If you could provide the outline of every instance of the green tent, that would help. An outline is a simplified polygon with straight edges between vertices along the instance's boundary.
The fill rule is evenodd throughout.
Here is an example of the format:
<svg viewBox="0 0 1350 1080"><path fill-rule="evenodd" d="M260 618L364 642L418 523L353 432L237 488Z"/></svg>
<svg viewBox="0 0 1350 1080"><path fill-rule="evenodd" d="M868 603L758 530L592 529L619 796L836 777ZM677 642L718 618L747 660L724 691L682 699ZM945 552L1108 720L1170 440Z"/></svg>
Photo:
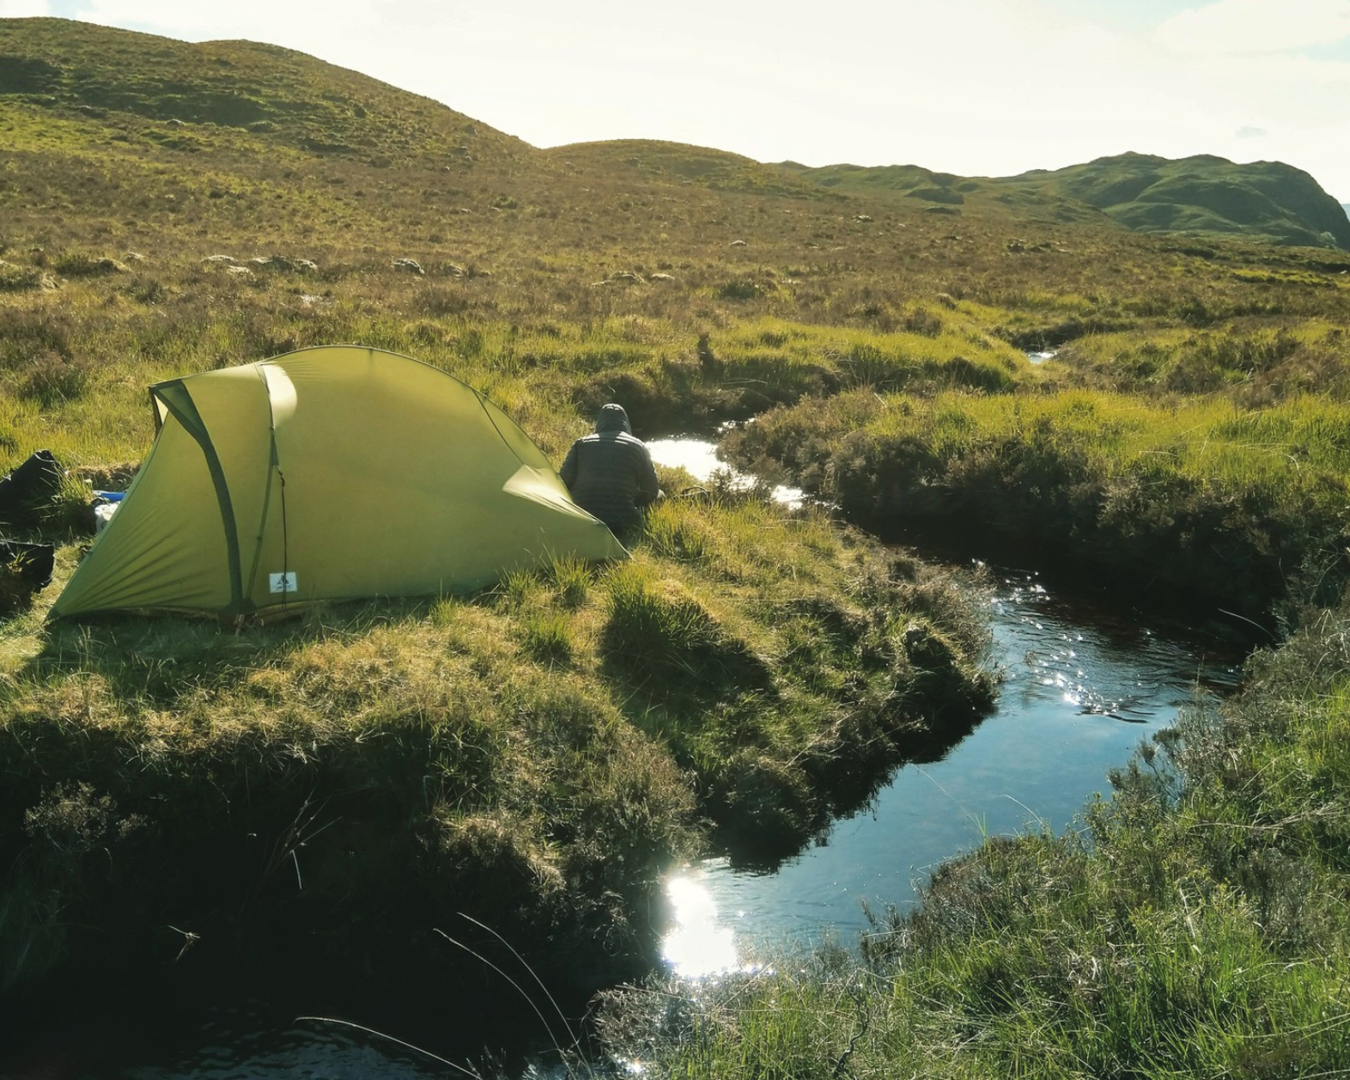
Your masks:
<svg viewBox="0 0 1350 1080"><path fill-rule="evenodd" d="M598 561L627 555L605 525L575 505L548 460L520 428L479 393L443 371L402 356L362 346L308 348L268 360L159 383L150 388L158 435L126 497L52 608L49 618L121 610L161 610L243 615L321 600L461 592L489 585L509 570L540 565L559 555Z"/></svg>

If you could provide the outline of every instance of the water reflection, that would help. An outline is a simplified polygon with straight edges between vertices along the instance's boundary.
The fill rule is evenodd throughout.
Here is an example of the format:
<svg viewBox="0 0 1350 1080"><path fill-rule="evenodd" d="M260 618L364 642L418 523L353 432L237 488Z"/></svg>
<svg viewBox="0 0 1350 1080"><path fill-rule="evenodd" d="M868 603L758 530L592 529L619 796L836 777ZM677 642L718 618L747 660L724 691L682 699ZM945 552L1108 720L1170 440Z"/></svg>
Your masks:
<svg viewBox="0 0 1350 1080"><path fill-rule="evenodd" d="M709 867L717 865L716 859L701 866L686 868L668 878L664 889L672 912L672 926L662 941L662 957L669 971L682 978L695 979L738 971L742 969L732 928L721 919L716 901L706 883Z"/></svg>
<svg viewBox="0 0 1350 1080"><path fill-rule="evenodd" d="M715 444L705 439L695 438L664 438L650 441L646 443L655 463L668 467L682 467L699 482L708 482L716 472L725 472L730 478L732 487L737 490L747 490L754 487L756 481L754 477L739 472L717 458ZM805 495L801 489L778 484L770 492L775 501L797 510L802 506Z"/></svg>
<svg viewBox="0 0 1350 1080"><path fill-rule="evenodd" d="M219 1010L202 1025L196 1045L190 1050L173 1056L164 1062L88 1072L82 1075L116 1076L122 1080L289 1080L302 1077L323 1077L338 1080L427 1080L452 1075L475 1075L471 1065L461 1066L392 1038L357 1026L304 1017L287 1024L274 1025L266 1016L243 1010Z"/></svg>

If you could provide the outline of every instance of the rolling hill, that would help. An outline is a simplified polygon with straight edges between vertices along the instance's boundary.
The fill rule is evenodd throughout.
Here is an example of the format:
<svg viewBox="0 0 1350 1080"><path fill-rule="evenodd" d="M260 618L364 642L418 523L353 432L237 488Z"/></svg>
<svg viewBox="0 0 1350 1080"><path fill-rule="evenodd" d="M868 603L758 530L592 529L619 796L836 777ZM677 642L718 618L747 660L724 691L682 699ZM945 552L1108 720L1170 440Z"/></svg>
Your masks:
<svg viewBox="0 0 1350 1080"><path fill-rule="evenodd" d="M1258 162L1241 166L1219 157L1204 155L1175 160L1148 155L1129 153L1046 173L1030 173L1001 182L1007 185L1023 184L1082 201L1134 230L1151 232L1228 233L1264 236L1281 243L1350 248L1350 222L1309 174L1280 162Z"/></svg>
<svg viewBox="0 0 1350 1080"><path fill-rule="evenodd" d="M512 165L534 154L529 146L439 104L288 49L241 40L191 44L139 33L53 19L0 19L0 96L12 102L40 107L52 118L97 121L120 132L129 141L144 139L190 154L204 149L203 134L235 144L249 142L256 148L281 147L322 157L343 157L381 167L416 162L453 171L480 160Z"/></svg>
<svg viewBox="0 0 1350 1080"><path fill-rule="evenodd" d="M1197 156L1179 160L1129 153L1053 171L1038 170L1008 178L966 178L909 165L866 168L846 164L811 170L786 162L782 168L833 190L923 200L934 206L961 207L977 194L991 195L1011 207L1052 209L1058 221L1087 221L1098 212L1134 231L1188 234L1231 234L1286 244L1350 249L1350 220L1309 174L1276 161L1239 165L1215 156Z"/></svg>
<svg viewBox="0 0 1350 1080"><path fill-rule="evenodd" d="M50 221L52 210L97 214L121 199L107 196L110 182L136 190L140 224L180 224L198 215L256 226L258 236L287 234L299 219L322 222L329 233L398 232L417 236L425 213L522 211L536 233L558 233L555 224L602 210L614 243L631 249L630 237L652 223L658 202L675 205L670 218L733 221L729 212L695 213L692 192L806 201L823 208L851 199L854 216L871 217L876 208L905 219L923 213L997 221L1126 228L1140 232L1221 234L1281 244L1350 248L1350 219L1308 174L1279 162L1239 165L1211 156L1172 161L1137 153L1008 178L965 178L912 165L806 167L790 162L772 165L718 150L644 140L625 140L540 150L443 105L291 50L243 41L194 44L59 19L0 19L0 120L6 164L0 195L12 223L30 209ZM458 222L454 233L487 240L482 218ZM574 247L576 234L562 227L563 243Z"/></svg>

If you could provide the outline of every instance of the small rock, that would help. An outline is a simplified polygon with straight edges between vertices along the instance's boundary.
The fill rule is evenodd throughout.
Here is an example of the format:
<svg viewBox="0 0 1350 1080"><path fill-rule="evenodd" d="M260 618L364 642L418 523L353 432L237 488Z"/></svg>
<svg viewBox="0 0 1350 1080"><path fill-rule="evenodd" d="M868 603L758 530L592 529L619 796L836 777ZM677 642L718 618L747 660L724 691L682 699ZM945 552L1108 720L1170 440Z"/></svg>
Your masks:
<svg viewBox="0 0 1350 1080"><path fill-rule="evenodd" d="M133 251L129 251L124 254L123 258L128 262L143 262L146 258L143 254Z"/></svg>
<svg viewBox="0 0 1350 1080"><path fill-rule="evenodd" d="M280 272L286 271L299 272L312 272L317 270L317 265L309 260L292 258L287 256L274 254L269 256L255 257L249 260L250 264L257 269Z"/></svg>
<svg viewBox="0 0 1350 1080"><path fill-rule="evenodd" d="M864 214L857 214L854 218L855 221L864 223L873 221L874 219L870 215Z"/></svg>
<svg viewBox="0 0 1350 1080"><path fill-rule="evenodd" d="M392 267L396 270L415 274L420 276L425 274L422 267L417 261L410 258L401 258L393 260Z"/></svg>
<svg viewBox="0 0 1350 1080"><path fill-rule="evenodd" d="M239 277L253 277L253 271L245 266L228 266L225 272L229 275Z"/></svg>
<svg viewBox="0 0 1350 1080"><path fill-rule="evenodd" d="M649 276L649 281L657 281L666 282L675 280L673 276L667 273L654 273Z"/></svg>
<svg viewBox="0 0 1350 1080"><path fill-rule="evenodd" d="M731 242L730 246L740 246L742 247L747 246L747 242L743 240L738 239Z"/></svg>
<svg viewBox="0 0 1350 1080"><path fill-rule="evenodd" d="M202 261L207 264L232 266L237 264L237 260L228 255L220 254L216 254L204 258Z"/></svg>

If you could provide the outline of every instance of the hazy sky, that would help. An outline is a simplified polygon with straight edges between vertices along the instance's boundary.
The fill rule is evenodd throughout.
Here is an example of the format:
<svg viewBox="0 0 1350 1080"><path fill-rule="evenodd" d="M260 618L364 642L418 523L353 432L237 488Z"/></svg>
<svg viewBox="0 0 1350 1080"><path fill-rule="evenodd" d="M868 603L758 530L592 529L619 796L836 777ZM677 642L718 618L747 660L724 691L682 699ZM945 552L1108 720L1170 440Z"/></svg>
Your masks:
<svg viewBox="0 0 1350 1080"><path fill-rule="evenodd" d="M1054 168L1129 150L1174 157L1207 152L1239 161L1280 160L1309 171L1338 201L1350 202L1350 0L776 0L227 0L0 0L0 16L56 15L193 40L245 38L288 46L422 94L538 146L625 137L666 139L734 151L764 161L917 165L969 175L1009 175L1033 168Z"/></svg>

